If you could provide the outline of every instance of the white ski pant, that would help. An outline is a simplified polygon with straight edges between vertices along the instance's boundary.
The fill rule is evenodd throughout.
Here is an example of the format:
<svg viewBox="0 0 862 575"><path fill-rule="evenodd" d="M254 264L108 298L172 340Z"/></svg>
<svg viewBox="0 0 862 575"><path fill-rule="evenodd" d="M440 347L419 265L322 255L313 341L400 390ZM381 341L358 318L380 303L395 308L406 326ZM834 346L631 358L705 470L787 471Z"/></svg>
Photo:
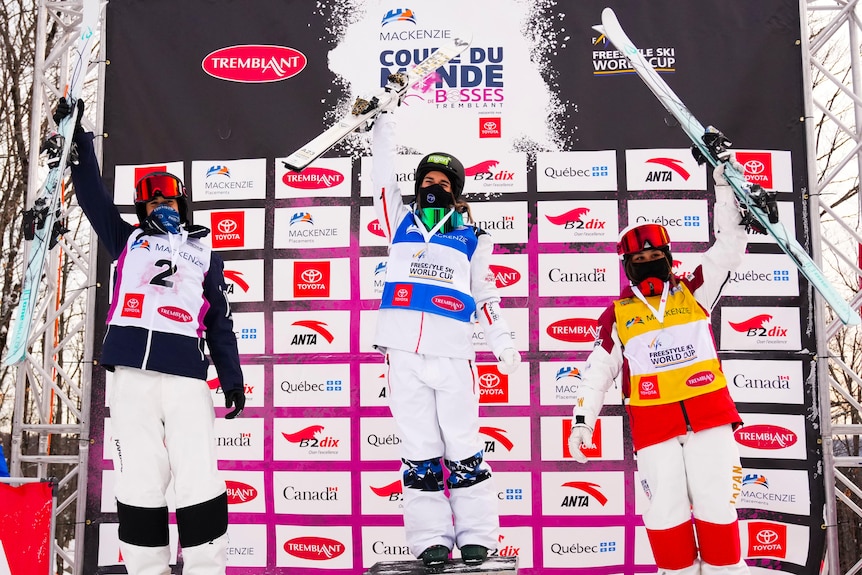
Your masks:
<svg viewBox="0 0 862 575"><path fill-rule="evenodd" d="M470 544L481 545L491 550L497 548L499 523L496 493L491 476L491 468L484 460L484 443L479 434L479 392L475 367L470 360L422 355L391 349L387 353L390 408L401 440L402 474L406 539L412 553L417 557L431 545L443 545L449 548ZM450 472L445 484L448 489L449 497L444 490L443 465Z"/></svg>
<svg viewBox="0 0 862 575"><path fill-rule="evenodd" d="M115 488L120 526L120 547L129 575L168 575L170 556L168 541L168 509L165 493L173 476L177 524L180 537L185 575L224 575L226 566L227 530L227 504L225 483L218 474L215 446L213 403L206 381L119 366L115 370L109 402L114 453Z"/></svg>
<svg viewBox="0 0 862 575"><path fill-rule="evenodd" d="M649 501L643 519L660 575L746 575L750 572L741 557L740 542L735 501L741 487L742 472L732 428L730 424L696 432L691 432L639 450L637 454L637 464L642 487Z"/></svg>

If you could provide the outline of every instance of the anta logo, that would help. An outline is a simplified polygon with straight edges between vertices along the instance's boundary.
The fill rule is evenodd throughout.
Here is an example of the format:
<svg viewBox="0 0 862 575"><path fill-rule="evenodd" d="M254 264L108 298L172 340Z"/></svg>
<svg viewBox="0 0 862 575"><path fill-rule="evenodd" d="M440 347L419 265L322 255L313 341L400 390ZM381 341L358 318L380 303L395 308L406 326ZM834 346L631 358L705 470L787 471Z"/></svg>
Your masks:
<svg viewBox="0 0 862 575"><path fill-rule="evenodd" d="M289 171L283 176L282 180L285 185L292 188L308 190L327 189L335 187L341 184L345 181L345 176L341 173L335 170L319 167L310 167L305 169L301 172Z"/></svg>
<svg viewBox="0 0 862 575"><path fill-rule="evenodd" d="M760 314L740 322L728 322L731 328L738 332L743 333L748 337L787 337L788 333L788 329L777 325L766 325L770 324L773 316L766 314Z"/></svg>
<svg viewBox="0 0 862 575"><path fill-rule="evenodd" d="M594 483L583 481L564 482L561 487L573 488L586 494L584 495L564 495L560 507L589 507L591 499L603 506L607 503L608 499L601 491L601 486Z"/></svg>
<svg viewBox="0 0 862 575"><path fill-rule="evenodd" d="M484 426L480 426L479 430L480 434L488 436L491 440L485 440L485 447L484 451L487 453L491 453L496 451L496 446L499 444L508 451L512 450L514 446L513 442L506 436L506 431L499 428Z"/></svg>
<svg viewBox="0 0 862 575"><path fill-rule="evenodd" d="M232 294L234 285L240 288L243 292L247 292L250 288L249 284L244 279L241 271L225 269L223 274L226 280L232 282L232 285L228 285L227 293Z"/></svg>
<svg viewBox="0 0 862 575"><path fill-rule="evenodd" d="M322 561L332 559L342 555L345 551L345 545L335 540L322 537L306 536L291 539L284 543L283 548L288 554L298 558L317 561Z"/></svg>
<svg viewBox="0 0 862 575"><path fill-rule="evenodd" d="M291 345L314 345L318 344L318 336L322 338L326 343L331 344L334 340L334 335L329 331L326 323L315 320L302 320L291 323L291 325L308 330L310 333L295 333L291 341Z"/></svg>
<svg viewBox="0 0 862 575"><path fill-rule="evenodd" d="M307 65L307 58L303 53L289 47L270 45L236 45L218 49L205 56L202 62L202 68L209 75L222 80L244 83L266 83L284 80L299 74Z"/></svg>
<svg viewBox="0 0 862 575"><path fill-rule="evenodd" d="M667 170L648 171L645 181L650 182L669 182L673 181L673 174L676 174L686 181L690 178L690 174L683 166L682 160L672 158L660 157L646 160L646 164L656 164L667 168Z"/></svg>
<svg viewBox="0 0 862 575"><path fill-rule="evenodd" d="M256 488L250 485L238 481L226 480L226 489L229 504L239 504L251 501L257 498L258 492Z"/></svg>

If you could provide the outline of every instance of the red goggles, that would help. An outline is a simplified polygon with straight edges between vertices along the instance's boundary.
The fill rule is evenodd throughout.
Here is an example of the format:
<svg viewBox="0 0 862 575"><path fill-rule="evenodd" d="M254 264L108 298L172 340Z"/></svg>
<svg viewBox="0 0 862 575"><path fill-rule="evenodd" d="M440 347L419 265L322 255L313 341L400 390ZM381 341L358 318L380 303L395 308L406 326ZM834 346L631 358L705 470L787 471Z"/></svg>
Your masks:
<svg viewBox="0 0 862 575"><path fill-rule="evenodd" d="M137 183L135 187L135 203L146 202L153 200L156 196L160 196L166 199L186 197L185 187L180 179L168 173L152 173L141 178Z"/></svg>
<svg viewBox="0 0 862 575"><path fill-rule="evenodd" d="M617 251L620 256L632 254L648 249L656 249L670 245L670 239L666 229L660 224L649 223L635 227L627 231L621 236L617 246Z"/></svg>

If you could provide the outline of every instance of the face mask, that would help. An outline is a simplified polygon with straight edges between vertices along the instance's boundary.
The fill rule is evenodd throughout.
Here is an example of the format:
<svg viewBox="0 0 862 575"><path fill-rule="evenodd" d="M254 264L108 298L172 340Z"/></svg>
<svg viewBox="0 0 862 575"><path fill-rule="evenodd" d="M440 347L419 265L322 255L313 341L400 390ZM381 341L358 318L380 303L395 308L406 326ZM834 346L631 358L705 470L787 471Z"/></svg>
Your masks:
<svg viewBox="0 0 862 575"><path fill-rule="evenodd" d="M671 270L666 256L658 259L647 262L639 263L629 263L628 270L630 276L629 278L633 284L639 284L648 279L658 279L661 283L670 279Z"/></svg>
<svg viewBox="0 0 862 575"><path fill-rule="evenodd" d="M454 206L454 198L452 194L444 189L440 184L434 184L420 189L417 199L417 204L422 208L441 208L446 209Z"/></svg>
<svg viewBox="0 0 862 575"><path fill-rule="evenodd" d="M166 204L158 204L152 211L146 220L150 227L163 233L174 234L179 233L181 220L178 212Z"/></svg>

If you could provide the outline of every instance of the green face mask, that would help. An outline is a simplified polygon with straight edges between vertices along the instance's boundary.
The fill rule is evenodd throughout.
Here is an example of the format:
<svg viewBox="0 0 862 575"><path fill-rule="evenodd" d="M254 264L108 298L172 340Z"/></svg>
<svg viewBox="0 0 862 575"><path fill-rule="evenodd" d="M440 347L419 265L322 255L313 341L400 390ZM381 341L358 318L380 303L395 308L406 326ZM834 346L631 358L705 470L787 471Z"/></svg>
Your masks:
<svg viewBox="0 0 862 575"><path fill-rule="evenodd" d="M418 208L416 213L420 221L425 225L426 229L430 231L442 221L451 210L447 208ZM452 210L452 214L439 230L441 233L446 233L463 226L463 217L461 213Z"/></svg>

